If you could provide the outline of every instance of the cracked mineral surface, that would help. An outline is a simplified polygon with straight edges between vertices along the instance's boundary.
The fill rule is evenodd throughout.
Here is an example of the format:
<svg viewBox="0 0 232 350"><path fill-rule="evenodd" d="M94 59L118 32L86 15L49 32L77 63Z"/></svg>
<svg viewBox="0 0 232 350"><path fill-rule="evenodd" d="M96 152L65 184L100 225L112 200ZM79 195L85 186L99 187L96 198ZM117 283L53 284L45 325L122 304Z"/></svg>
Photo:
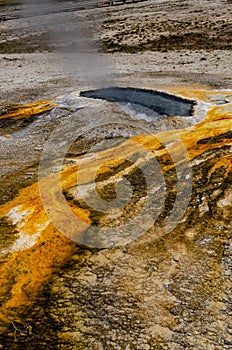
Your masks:
<svg viewBox="0 0 232 350"><path fill-rule="evenodd" d="M183 1L164 1L160 0L102 6L81 9L74 8L75 2L59 3L61 10L49 15L38 12L33 30L23 18L7 19L12 15L21 11L20 3L0 2L6 20L0 22L2 46L0 77L2 85L0 124L1 183L0 256L0 349L15 349L178 350L223 350L232 348L232 238L231 234L232 168L232 121L231 59L229 46L231 1ZM151 90L174 96L172 100L194 102L191 115L164 115L157 117L153 110L134 110L132 106L83 97L81 92L96 89L83 73L84 65L69 66L75 59L75 53L47 52L52 43L43 36L41 31L55 26L55 20L71 24L70 33L76 20L89 21L94 28L98 25L101 30L95 33L102 46L100 74L104 71L110 86ZM54 40L54 45L69 46L66 34L61 41ZM49 16L54 17L50 23L46 22Z"/></svg>

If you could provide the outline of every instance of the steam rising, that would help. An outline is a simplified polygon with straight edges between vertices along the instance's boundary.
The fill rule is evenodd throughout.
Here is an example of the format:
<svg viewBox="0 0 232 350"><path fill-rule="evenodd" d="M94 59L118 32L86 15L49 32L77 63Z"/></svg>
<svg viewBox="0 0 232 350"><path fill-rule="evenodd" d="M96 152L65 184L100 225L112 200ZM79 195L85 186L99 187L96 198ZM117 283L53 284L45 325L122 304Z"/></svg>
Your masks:
<svg viewBox="0 0 232 350"><path fill-rule="evenodd" d="M99 19L96 12L96 9L88 10L88 16L86 11L63 12L65 1L59 2L52 0L27 0L24 4L24 11L26 15L29 28L34 32L46 33L48 38L47 43L51 51L56 53L63 70L76 82L77 86L80 82L86 86L93 87L106 87L112 83L112 77L110 73L109 65L103 56L99 52L99 47L97 43L97 33L99 33ZM74 3L78 5L79 2ZM65 9L70 5L68 4Z"/></svg>

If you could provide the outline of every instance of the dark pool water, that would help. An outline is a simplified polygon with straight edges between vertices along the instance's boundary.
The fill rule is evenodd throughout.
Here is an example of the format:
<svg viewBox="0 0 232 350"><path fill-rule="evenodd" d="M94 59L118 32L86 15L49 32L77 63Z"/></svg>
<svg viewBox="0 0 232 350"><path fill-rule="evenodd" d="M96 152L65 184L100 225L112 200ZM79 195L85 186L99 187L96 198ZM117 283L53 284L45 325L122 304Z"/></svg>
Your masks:
<svg viewBox="0 0 232 350"><path fill-rule="evenodd" d="M135 109L137 108L138 111L152 117L156 118L166 116L192 116L193 112L194 101L185 99L172 95L162 92L151 90L128 87L127 88L115 87L108 88L94 90L82 91L79 96L97 99L101 99L112 102L116 102L121 103L124 107L127 103L130 108Z"/></svg>

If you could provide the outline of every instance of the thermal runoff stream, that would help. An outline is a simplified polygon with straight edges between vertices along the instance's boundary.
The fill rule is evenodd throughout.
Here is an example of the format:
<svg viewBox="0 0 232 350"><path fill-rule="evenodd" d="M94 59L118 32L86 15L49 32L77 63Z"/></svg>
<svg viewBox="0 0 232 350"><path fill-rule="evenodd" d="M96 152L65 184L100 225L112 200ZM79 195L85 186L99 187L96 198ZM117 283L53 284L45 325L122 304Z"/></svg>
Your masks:
<svg viewBox="0 0 232 350"><path fill-rule="evenodd" d="M137 1L101 1L26 0L23 10L24 16L2 21L4 46L21 52L5 53L0 59L5 68L2 74L3 89L7 90L0 116L1 195L0 212L0 349L92 350L185 350L229 350L232 345L231 301L232 297L232 222L232 91L226 76L227 53L206 48L193 50L184 46L180 49L174 45L207 45L216 40L216 29L221 25L221 38L226 41L227 22L217 16L220 7L211 1L186 1L185 7L178 0ZM223 12L227 11L225 2L221 1ZM131 49L143 51L131 54ZM174 47L162 47L168 43Z"/></svg>

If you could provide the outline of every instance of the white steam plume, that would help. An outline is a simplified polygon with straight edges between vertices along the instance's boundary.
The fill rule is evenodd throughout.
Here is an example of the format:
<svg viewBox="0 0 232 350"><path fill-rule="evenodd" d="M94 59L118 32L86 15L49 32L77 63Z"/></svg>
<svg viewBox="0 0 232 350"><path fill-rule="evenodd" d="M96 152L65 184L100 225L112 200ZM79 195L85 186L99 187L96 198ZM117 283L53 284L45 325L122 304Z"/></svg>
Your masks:
<svg viewBox="0 0 232 350"><path fill-rule="evenodd" d="M112 85L112 76L110 66L104 55L99 53L99 46L97 42L96 34L99 30L99 18L96 9L85 11L67 11L62 12L62 8L66 10L84 3L83 1L75 1L75 3L69 3L65 5L65 1L59 2L52 0L26 0L24 4L24 12L27 18L28 25L32 32L39 33L37 32L46 33L48 40L47 44L54 53L56 53L63 70L68 73L77 84L80 82L86 86L93 87L107 87L109 84ZM87 0L84 4L88 4Z"/></svg>

